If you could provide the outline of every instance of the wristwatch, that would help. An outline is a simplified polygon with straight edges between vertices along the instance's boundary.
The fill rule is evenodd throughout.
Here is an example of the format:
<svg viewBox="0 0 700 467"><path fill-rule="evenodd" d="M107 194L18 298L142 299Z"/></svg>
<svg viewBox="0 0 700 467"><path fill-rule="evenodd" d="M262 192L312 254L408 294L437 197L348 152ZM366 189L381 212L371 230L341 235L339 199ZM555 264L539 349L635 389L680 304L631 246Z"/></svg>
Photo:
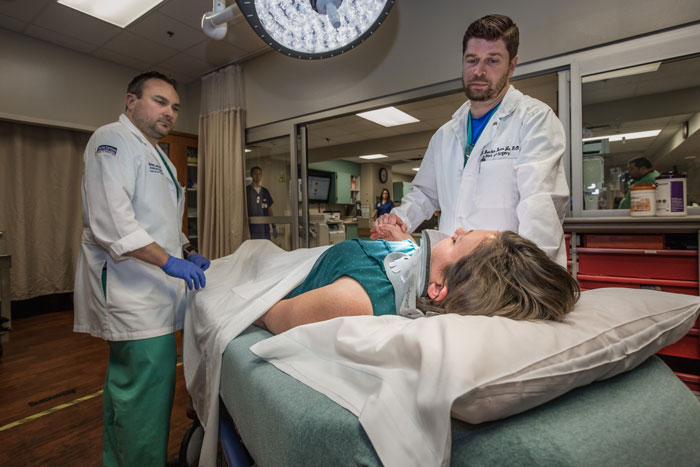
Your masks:
<svg viewBox="0 0 700 467"><path fill-rule="evenodd" d="M194 247L190 244L186 245L188 246L183 247L183 254L186 260L189 255L189 254L198 252L197 251L195 247Z"/></svg>

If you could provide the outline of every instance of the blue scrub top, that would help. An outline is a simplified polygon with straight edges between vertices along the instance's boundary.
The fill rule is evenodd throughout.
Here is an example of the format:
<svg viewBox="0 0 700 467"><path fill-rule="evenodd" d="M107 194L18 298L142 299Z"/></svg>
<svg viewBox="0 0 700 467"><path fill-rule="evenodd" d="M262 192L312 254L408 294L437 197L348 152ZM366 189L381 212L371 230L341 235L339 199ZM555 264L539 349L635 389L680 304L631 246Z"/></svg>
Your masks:
<svg viewBox="0 0 700 467"><path fill-rule="evenodd" d="M377 216L378 217L384 214L388 214L394 207L394 202L390 200L382 205L381 201L377 202L375 207L378 211Z"/></svg>
<svg viewBox="0 0 700 467"><path fill-rule="evenodd" d="M247 209L249 217L260 216L269 216L269 208L273 203L272 197L267 189L261 186L259 195L256 190L251 185L247 185ZM271 239L269 224L249 224L250 235L252 239Z"/></svg>

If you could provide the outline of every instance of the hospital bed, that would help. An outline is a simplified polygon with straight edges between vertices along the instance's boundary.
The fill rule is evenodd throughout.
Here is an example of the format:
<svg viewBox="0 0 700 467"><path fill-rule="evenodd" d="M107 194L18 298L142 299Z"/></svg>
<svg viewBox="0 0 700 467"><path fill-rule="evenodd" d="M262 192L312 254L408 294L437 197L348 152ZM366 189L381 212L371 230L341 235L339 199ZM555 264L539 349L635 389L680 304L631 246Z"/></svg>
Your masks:
<svg viewBox="0 0 700 467"><path fill-rule="evenodd" d="M689 466L698 464L698 434L700 430L700 405L693 395L660 359L652 357L636 369L607 380L576 389L544 405L502 420L473 425L453 419L451 466L533 465L602 466L642 465L657 466L662 465ZM377 466L381 464L357 417L324 396L254 355L248 348L271 334L252 326L227 346L223 358L220 394L223 405L234 421L241 438L257 466L335 466L354 465Z"/></svg>
<svg viewBox="0 0 700 467"><path fill-rule="evenodd" d="M698 466L697 441L700 437L700 402L654 353L684 336L699 316L700 302L696 297L661 292L603 289L587 292L563 323L514 321L504 318L445 316L412 320L395 316L341 318L296 328L276 336L249 324L294 286L294 274L303 276L315 259L302 251L276 256L269 243L253 243L228 259L213 262L205 294L200 293L186 320L183 353L188 390L207 429L202 451L211 463L212 437L221 420L220 439L224 447L240 437L256 466L370 465L651 465ZM429 394L445 395L445 382L466 381L437 405L424 399L426 386ZM406 356L414 350L437 361L438 373ZM387 420L418 421L405 431L399 422L390 433L376 431ZM397 369L401 364L409 377L408 387L393 376L372 372ZM332 353L355 342L360 345L343 357ZM416 432L429 449L405 442ZM379 393L370 387L374 377L383 381ZM224 435L233 431L224 420L233 419L238 436ZM427 452L436 462L412 461ZM228 465L246 465L245 456L240 456ZM263 289L259 282L264 276L273 286ZM356 389L371 388L365 395L351 392ZM340 383L332 388L324 374ZM266 264L252 264L255 258L265 258ZM384 348L379 349L371 339L380 339ZM434 437L443 426L445 435ZM399 453L393 446L407 448ZM279 277L268 278L275 270Z"/></svg>

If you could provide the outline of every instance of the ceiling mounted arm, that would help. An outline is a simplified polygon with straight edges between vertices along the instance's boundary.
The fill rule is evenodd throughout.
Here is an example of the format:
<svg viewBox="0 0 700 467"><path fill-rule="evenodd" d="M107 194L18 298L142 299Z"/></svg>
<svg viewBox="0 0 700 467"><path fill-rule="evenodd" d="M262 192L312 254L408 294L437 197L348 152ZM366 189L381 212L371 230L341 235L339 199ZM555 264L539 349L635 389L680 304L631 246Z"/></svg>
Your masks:
<svg viewBox="0 0 700 467"><path fill-rule="evenodd" d="M227 35L227 23L233 19L236 15L241 13L236 3L234 3L227 7L226 8L223 0L213 0L213 10L208 12L203 15L201 25L204 33L209 37L216 40L221 40Z"/></svg>

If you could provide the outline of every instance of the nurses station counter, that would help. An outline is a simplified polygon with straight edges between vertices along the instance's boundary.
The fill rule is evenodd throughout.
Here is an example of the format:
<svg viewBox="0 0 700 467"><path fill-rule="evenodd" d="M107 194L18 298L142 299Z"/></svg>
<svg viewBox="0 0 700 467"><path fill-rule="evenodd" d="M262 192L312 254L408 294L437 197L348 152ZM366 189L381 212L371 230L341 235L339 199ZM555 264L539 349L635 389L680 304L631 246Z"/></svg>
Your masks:
<svg viewBox="0 0 700 467"><path fill-rule="evenodd" d="M644 288L700 296L698 249L700 241L700 216L683 217L611 218L566 218L564 224L567 243L567 255L569 271L577 278L582 290L607 287ZM658 354L691 389L700 392L700 344L697 320L690 332L678 342L661 350Z"/></svg>

